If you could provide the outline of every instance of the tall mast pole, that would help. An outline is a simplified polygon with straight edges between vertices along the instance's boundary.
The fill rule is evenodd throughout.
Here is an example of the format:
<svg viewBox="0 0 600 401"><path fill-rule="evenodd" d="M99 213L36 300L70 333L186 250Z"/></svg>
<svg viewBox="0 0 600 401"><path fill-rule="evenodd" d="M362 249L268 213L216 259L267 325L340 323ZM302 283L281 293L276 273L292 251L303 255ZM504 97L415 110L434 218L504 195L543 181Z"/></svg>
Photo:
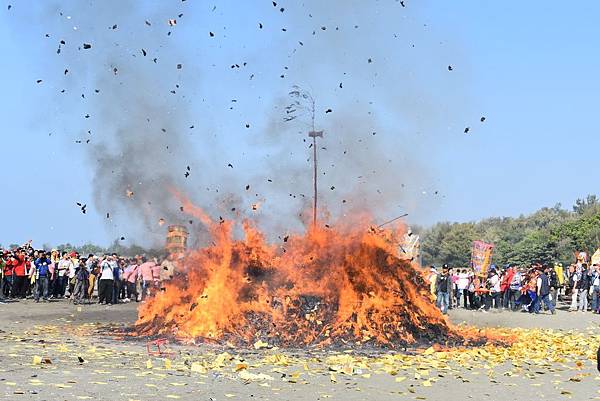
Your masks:
<svg viewBox="0 0 600 401"><path fill-rule="evenodd" d="M313 210L313 229L316 228L317 218L318 189L318 176L317 153L317 137L323 137L323 131L315 131L314 121L315 117L315 102L313 98L311 104L312 125L312 129L308 134L313 140L313 165L314 169L313 180L314 193Z"/></svg>

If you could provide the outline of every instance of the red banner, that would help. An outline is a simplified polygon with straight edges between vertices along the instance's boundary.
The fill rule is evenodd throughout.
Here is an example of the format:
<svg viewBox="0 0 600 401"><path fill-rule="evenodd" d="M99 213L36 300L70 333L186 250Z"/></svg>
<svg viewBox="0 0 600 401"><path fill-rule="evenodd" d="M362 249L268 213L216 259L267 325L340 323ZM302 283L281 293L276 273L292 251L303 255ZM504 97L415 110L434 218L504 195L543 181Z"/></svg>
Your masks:
<svg viewBox="0 0 600 401"><path fill-rule="evenodd" d="M488 269L491 264L494 245L480 241L474 241L472 247L471 264L476 274L486 274Z"/></svg>

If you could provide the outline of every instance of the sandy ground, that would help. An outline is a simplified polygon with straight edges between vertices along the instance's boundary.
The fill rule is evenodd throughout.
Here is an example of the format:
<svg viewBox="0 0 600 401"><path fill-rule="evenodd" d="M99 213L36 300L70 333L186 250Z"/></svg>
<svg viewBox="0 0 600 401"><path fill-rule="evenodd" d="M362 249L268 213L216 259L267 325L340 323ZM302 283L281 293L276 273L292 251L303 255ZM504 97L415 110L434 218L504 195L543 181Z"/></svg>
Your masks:
<svg viewBox="0 0 600 401"><path fill-rule="evenodd" d="M395 400L399 399L458 400L600 399L600 377L595 367L595 350L600 342L600 316L589 313L571 313L561 310L555 316L505 312L480 313L458 309L450 312L451 321L484 327L511 327L521 340L510 347L491 346L447 352L425 351L415 355L392 351L370 356L359 355L355 352L306 350L286 351L276 349L242 350L230 348L175 346L171 359L147 355L145 341L123 340L118 331L136 319L136 304L126 304L110 307L95 305L76 306L64 301L35 304L31 300L0 305L0 397L13 400L153 400L173 399L209 401L230 399L235 400ZM112 329L106 330L106 324L112 324Z"/></svg>

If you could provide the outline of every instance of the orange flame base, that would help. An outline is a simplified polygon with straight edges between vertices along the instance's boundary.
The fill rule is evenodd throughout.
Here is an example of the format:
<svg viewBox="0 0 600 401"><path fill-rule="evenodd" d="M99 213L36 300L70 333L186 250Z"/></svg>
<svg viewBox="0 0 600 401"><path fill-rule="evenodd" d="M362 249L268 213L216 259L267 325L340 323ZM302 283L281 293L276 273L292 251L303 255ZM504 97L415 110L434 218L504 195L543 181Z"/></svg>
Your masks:
<svg viewBox="0 0 600 401"><path fill-rule="evenodd" d="M392 347L435 342L462 342L463 338L453 329L434 304L423 277L409 262L401 259L396 245L404 228L381 230L369 229L367 224L354 221L338 225L335 229L315 228L302 235L290 235L279 245L267 243L263 235L248 221L243 222L244 239L234 239L232 221L213 222L202 211L188 203L185 208L201 219L209 228L213 241L210 246L189 252L178 267L182 274L166 285L163 291L141 306L136 327L138 335L168 335L187 342L218 342L250 345L259 340L282 346L349 344L378 344Z"/></svg>

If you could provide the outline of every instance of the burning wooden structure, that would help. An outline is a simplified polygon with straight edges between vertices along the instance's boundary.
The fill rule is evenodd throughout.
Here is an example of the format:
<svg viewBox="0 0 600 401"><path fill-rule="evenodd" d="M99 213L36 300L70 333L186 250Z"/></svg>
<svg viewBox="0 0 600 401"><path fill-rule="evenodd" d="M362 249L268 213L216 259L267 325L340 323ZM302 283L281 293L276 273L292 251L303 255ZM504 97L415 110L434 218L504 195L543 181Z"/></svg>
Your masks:
<svg viewBox="0 0 600 401"><path fill-rule="evenodd" d="M230 221L213 222L204 212L189 203L184 207L207 225L212 236L211 246L187 252L178 269L183 274L165 286L165 290L141 305L136 329L138 334L168 336L192 343L203 342L227 342L244 345L254 344L258 340L279 346L373 344L393 347L426 342L458 342L462 340L436 307L421 273L408 261L400 257L397 243L405 233L401 225L376 232L368 231L367 217L351 222L342 222L334 228L316 226L303 234L292 234L283 238L281 243L268 243L262 233L248 221L243 222L244 239L234 239L233 232L234 223Z"/></svg>

